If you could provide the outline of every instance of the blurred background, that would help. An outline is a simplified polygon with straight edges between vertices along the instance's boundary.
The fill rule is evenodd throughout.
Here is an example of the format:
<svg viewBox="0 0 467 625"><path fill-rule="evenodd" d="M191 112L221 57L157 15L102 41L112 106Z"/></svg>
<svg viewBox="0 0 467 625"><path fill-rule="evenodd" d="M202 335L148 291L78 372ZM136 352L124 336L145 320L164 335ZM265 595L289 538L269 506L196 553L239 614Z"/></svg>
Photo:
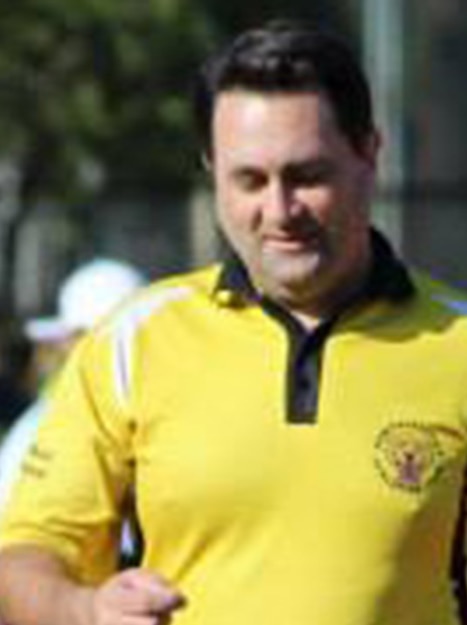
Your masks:
<svg viewBox="0 0 467 625"><path fill-rule="evenodd" d="M0 314L6 318L24 318L53 311L58 285L71 268L97 254L129 261L154 278L207 262L217 254L218 242L212 220L212 197L199 163L196 138L190 114L190 95L193 73L206 54L240 29L273 17L304 17L334 28L352 40L366 67L372 83L378 119L386 138L374 218L408 260L459 287L467 287L467 128L463 116L467 111L467 89L463 78L467 61L467 1L461 0L93 0L3 0L0 27Z"/></svg>

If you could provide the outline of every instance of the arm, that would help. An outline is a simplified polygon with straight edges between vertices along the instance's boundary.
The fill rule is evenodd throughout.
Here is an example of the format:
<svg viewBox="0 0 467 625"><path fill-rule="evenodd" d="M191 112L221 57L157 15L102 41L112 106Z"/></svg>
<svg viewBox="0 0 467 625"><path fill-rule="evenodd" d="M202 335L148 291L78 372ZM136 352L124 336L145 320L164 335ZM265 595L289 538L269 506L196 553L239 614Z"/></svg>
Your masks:
<svg viewBox="0 0 467 625"><path fill-rule="evenodd" d="M166 621L172 612L185 604L181 594L172 588L160 577L142 569L131 569L115 574L99 587L94 588L76 583L69 574L64 564L60 559L43 548L26 545L10 547L0 553L0 616L12 625L157 625Z"/></svg>
<svg viewBox="0 0 467 625"><path fill-rule="evenodd" d="M14 546L6 549L0 553L0 615L8 623L22 625L57 625L62 622L70 625L83 625L92 623L91 615L93 590L74 584L62 561L45 550L31 546Z"/></svg>

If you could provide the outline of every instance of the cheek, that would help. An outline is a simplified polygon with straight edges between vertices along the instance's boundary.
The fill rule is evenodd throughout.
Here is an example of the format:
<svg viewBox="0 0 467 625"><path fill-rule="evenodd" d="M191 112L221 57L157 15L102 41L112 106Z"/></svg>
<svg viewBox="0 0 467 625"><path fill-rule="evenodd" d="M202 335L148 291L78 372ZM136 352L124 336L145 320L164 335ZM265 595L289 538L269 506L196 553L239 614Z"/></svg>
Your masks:
<svg viewBox="0 0 467 625"><path fill-rule="evenodd" d="M339 208L342 203L340 196L337 189L330 187L323 187L303 192L298 198L301 204L307 207L307 212L311 218L324 227L336 219Z"/></svg>
<svg viewBox="0 0 467 625"><path fill-rule="evenodd" d="M229 189L223 189L219 187L217 197L217 210L220 223L226 228L246 231L254 229L260 220L260 211L257 210L255 203L243 195Z"/></svg>
<svg viewBox="0 0 467 625"><path fill-rule="evenodd" d="M360 224L367 221L367 214L369 202L371 194L368 178L362 174L345 177L340 182L323 190L319 198L316 198L316 206L321 207L320 210L323 222L328 223L336 228L341 228L352 227L352 224Z"/></svg>

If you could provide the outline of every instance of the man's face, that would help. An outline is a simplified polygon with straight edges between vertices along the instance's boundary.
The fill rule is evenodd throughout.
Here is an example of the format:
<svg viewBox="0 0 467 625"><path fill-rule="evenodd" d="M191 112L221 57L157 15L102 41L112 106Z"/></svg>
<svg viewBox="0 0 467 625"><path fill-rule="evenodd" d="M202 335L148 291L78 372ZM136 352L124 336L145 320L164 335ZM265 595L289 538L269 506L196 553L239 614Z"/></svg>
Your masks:
<svg viewBox="0 0 467 625"><path fill-rule="evenodd" d="M376 136L371 135L358 153L338 126L331 106L325 95L317 93L277 94L272 95L239 90L223 93L218 97L214 111L212 164L217 196L219 222L228 239L245 264L256 287L274 299L302 307L320 299L333 298L339 290L348 288L368 263L368 223L367 210L373 184L377 146Z"/></svg>

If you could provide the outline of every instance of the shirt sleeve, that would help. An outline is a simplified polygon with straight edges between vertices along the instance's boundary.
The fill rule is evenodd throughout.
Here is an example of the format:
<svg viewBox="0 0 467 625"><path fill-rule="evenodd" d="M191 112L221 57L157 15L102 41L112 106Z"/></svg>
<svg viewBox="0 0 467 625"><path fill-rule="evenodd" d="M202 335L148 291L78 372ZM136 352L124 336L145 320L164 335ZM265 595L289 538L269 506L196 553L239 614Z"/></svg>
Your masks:
<svg viewBox="0 0 467 625"><path fill-rule="evenodd" d="M85 338L71 356L47 400L47 407L35 440L24 460L19 477L0 520L0 547L26 543L47 548L64 560L75 577L85 583L97 583L115 570L118 557L122 510L133 472L132 435L133 429L127 407L122 405L115 390L114 358L111 340L103 332Z"/></svg>

